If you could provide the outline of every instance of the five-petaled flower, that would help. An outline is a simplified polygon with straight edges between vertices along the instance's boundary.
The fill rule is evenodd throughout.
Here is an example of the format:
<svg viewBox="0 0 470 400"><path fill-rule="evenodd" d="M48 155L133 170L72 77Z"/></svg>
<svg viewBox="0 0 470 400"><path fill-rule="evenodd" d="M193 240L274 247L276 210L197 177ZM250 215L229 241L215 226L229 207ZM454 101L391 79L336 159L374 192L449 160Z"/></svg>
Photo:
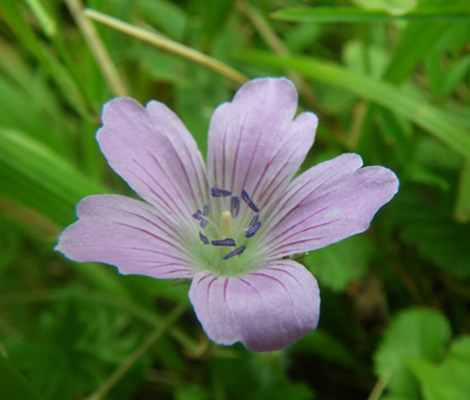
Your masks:
<svg viewBox="0 0 470 400"><path fill-rule="evenodd" d="M103 125L97 133L97 140L109 164L145 202L118 195L97 195L84 198L77 207L78 220L61 234L57 248L72 260L102 262L116 266L121 273L145 275L159 279L192 278L189 296L199 320L208 336L217 343L227 345L240 341L250 350L267 351L279 349L289 345L316 328L319 319L320 297L316 280L302 265L286 257L320 248L366 230L377 210L391 199L398 190L398 180L391 170L378 166L361 168L362 160L357 154L345 154L315 166L292 179L313 143L318 119L313 113L305 112L294 118L297 106L297 93L291 82L283 77L252 80L241 87L232 101L221 105L215 110L210 123L207 162L206 166L193 138L178 117L162 103L152 100L145 108L131 98L116 98L105 104L102 116Z"/></svg>

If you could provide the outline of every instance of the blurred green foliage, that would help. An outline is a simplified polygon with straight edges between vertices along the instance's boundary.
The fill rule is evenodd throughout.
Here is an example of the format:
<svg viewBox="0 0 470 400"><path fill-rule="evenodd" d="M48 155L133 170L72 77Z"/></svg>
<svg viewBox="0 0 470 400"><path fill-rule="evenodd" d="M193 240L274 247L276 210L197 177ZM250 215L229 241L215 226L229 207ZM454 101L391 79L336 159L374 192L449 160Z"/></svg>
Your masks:
<svg viewBox="0 0 470 400"><path fill-rule="evenodd" d="M396 171L402 184L398 196L377 215L369 232L299 258L318 277L322 292L322 318L318 330L284 351L267 354L251 354L239 345L224 349L208 342L190 308L175 324L167 321L176 305L187 304L187 285L119 275L109 266L71 263L53 251L58 232L74 220L74 207L81 197L94 193L113 192L132 195L131 191L107 166L94 139L102 104L116 95L116 88L109 84L70 10L71 0L1 0L0 9L0 353L0 399L44 399L48 400L87 399L112 377L113 372L124 365L155 328L165 333L111 385L108 399L321 399L446 400L467 400L470 358L468 309L470 302L470 3L465 0L317 0L210 0L88 0L86 6L200 51L250 77L286 75L294 80L301 94L300 109L319 113L320 125L314 150L309 154L303 168L350 150L361 154L367 164L382 164ZM144 103L155 98L173 108L190 129L204 154L207 147L207 126L214 107L230 98L240 84L187 59L163 51L107 27L94 24L129 95Z"/></svg>

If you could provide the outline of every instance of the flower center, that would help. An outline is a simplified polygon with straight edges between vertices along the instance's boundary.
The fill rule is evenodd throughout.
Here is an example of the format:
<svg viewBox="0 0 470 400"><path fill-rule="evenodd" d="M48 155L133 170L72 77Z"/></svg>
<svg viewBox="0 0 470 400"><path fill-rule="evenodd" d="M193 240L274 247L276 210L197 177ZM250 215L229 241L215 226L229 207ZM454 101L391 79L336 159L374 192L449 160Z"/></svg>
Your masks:
<svg viewBox="0 0 470 400"><path fill-rule="evenodd" d="M195 257L202 267L223 275L237 275L255 267L260 257L254 246L249 246L249 239L255 235L261 226L258 207L245 189L241 191L241 196L233 195L229 190L218 188L211 188L211 195L213 199L212 206L206 205L193 214L193 218L199 221L199 243L204 246L196 246Z"/></svg>

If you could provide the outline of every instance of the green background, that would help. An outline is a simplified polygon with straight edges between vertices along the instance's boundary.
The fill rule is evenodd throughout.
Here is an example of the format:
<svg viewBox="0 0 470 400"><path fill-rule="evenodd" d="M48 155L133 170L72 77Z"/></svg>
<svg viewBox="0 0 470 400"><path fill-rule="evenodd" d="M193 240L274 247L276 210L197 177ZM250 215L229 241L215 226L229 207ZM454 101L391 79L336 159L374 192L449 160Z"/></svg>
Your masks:
<svg viewBox="0 0 470 400"><path fill-rule="evenodd" d="M178 55L94 21L95 36L87 37L79 2L75 0L1 0L0 5L0 355L0 398L7 400L201 399L462 400L469 399L470 353L470 57L470 3L465 0L360 0L342 1L276 0L242 1L206 0L89 0L85 6L161 37L164 43L187 45ZM400 179L400 194L377 214L368 232L298 258L318 278L322 294L322 314L319 329L285 350L263 354L249 353L240 344L226 348L208 342L187 300L188 284L121 275L106 265L72 263L53 250L59 231L75 220L75 204L86 195L100 193L133 194L124 182L109 169L94 140L103 102L124 93L144 103L153 98L166 103L182 118L205 155L208 123L214 107L230 98L245 78L282 75L292 78L300 93L299 111L312 110L321 118L316 143L301 169L350 151L360 153L366 165L381 164L395 171ZM102 64L92 50L98 39L109 56ZM188 48L208 55L206 66L195 62ZM214 72L215 60L231 68ZM114 81L102 68L116 70Z"/></svg>

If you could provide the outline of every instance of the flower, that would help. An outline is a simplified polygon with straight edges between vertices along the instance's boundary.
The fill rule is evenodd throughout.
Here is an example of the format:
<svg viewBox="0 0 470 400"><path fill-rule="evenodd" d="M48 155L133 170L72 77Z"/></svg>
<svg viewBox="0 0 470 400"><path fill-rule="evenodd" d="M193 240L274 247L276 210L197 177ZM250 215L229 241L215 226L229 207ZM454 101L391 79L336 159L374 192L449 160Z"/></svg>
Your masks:
<svg viewBox="0 0 470 400"><path fill-rule="evenodd" d="M293 180L295 174L313 143L318 120L314 113L304 112L294 118L297 107L297 93L292 83L283 77L251 80L239 89L232 102L223 103L215 111L210 122L207 167L193 138L178 117L162 103L152 100L145 108L131 98L115 98L104 105L102 116L103 125L96 134L99 145L109 164L145 202L118 195L97 195L84 198L77 206L78 221L63 230L56 248L69 258L81 262L101 262L116 266L122 274L138 274L160 279L187 278L192 280L189 295L197 316L209 338L218 344L229 345L239 341L252 351L270 351L286 347L316 328L320 312L319 288L315 279L304 266L286 257L320 248L366 230L375 213L398 191L398 179L391 170L378 166L361 168L362 160L357 154L345 154L312 167Z"/></svg>

